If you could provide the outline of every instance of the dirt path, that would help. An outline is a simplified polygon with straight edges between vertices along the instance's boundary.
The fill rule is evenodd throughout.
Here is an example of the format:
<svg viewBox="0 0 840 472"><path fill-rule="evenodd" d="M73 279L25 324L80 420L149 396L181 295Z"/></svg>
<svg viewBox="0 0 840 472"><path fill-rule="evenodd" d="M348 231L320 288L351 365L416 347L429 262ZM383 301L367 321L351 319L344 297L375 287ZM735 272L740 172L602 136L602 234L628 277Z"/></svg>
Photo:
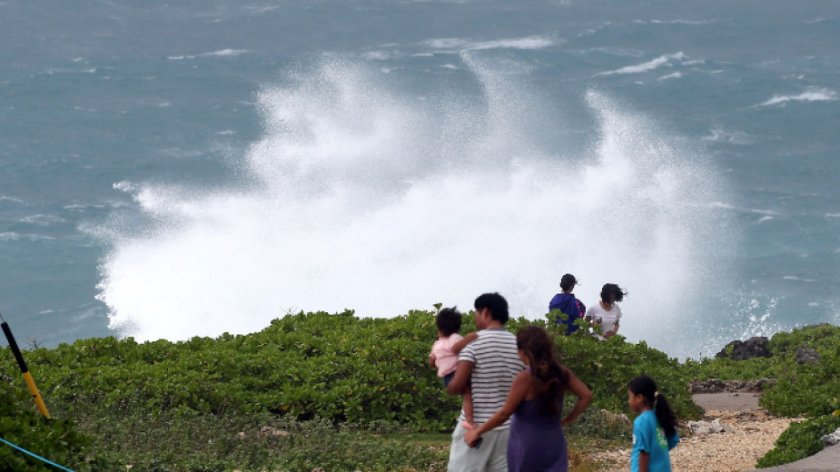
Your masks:
<svg viewBox="0 0 840 472"><path fill-rule="evenodd" d="M734 472L753 469L757 460L773 447L775 441L794 419L772 417L758 407L758 394L746 393L716 393L695 395L695 402L706 409L705 421L719 420L725 427L725 432L702 435L692 435L682 438L679 446L671 451L672 468L676 471ZM605 465L604 471L625 471L629 468L630 448L624 450L599 453L592 458Z"/></svg>

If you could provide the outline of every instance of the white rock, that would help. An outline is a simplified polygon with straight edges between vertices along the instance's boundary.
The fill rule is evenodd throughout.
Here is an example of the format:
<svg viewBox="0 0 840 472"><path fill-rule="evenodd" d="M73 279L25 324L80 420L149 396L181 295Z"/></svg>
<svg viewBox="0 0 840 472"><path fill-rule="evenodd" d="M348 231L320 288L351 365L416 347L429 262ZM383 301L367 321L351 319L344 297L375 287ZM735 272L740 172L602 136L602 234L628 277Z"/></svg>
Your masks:
<svg viewBox="0 0 840 472"><path fill-rule="evenodd" d="M688 427L693 435L705 435L717 433L722 433L727 431L728 427L720 423L719 419L715 419L711 422L703 421L688 421Z"/></svg>
<svg viewBox="0 0 840 472"><path fill-rule="evenodd" d="M830 445L835 445L840 444L840 427L832 433L821 437L821 439L825 444Z"/></svg>

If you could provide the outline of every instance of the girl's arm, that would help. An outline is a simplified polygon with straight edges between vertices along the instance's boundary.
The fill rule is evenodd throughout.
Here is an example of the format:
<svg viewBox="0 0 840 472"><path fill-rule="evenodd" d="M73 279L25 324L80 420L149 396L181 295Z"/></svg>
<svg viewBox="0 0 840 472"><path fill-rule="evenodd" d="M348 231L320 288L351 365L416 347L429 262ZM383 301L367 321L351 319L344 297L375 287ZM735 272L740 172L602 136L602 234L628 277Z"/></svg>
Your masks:
<svg viewBox="0 0 840 472"><path fill-rule="evenodd" d="M649 472L649 453L645 451L641 451L639 455L639 472Z"/></svg>
<svg viewBox="0 0 840 472"><path fill-rule="evenodd" d="M475 332L471 332L466 334L463 338L454 344L451 349L456 354L460 353L461 350L465 347L471 342L478 338L478 334Z"/></svg>
<svg viewBox="0 0 840 472"><path fill-rule="evenodd" d="M591 391L583 382L578 379L570 369L566 369L569 376L569 383L566 389L577 397L577 400L573 408L566 417L561 420L562 426L567 426L576 420L585 410L589 405L593 396Z"/></svg>
<svg viewBox="0 0 840 472"><path fill-rule="evenodd" d="M468 431L465 436L465 442L471 447L480 438L483 433L503 424L516 410L527 394L531 386L531 374L527 371L521 371L514 379L508 396L504 405L486 422L475 429Z"/></svg>

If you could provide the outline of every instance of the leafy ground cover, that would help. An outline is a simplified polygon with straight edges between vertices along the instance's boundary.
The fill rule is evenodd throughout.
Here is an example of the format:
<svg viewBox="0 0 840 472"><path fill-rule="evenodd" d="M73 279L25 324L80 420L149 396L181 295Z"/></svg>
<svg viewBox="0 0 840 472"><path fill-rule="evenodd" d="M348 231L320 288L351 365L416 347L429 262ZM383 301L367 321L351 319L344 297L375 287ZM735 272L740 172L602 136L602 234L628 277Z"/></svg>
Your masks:
<svg viewBox="0 0 840 472"><path fill-rule="evenodd" d="M277 319L261 332L168 342L137 343L133 339L97 338L24 353L56 421L40 420L30 403L11 355L0 355L0 384L7 399L0 408L0 427L4 438L79 470L112 470L131 465L133 470L314 470L441 470L445 465L450 431L459 407L459 399L445 395L442 384L425 362L436 333L432 311L416 311L390 319L358 318L350 311L338 314L302 313ZM693 378L775 377L777 383L765 396L766 407L775 413L821 415L832 412L831 387L821 388L837 359L837 328L823 327L824 331L778 335L772 339L777 357L738 364L723 360L679 362L644 343L627 343L620 335L602 343L583 333L555 338L564 362L595 391L595 403L579 424L570 429L570 442L579 448L574 470L590 470L581 453L594 444L629 444L629 428L599 411L627 412L625 383L642 372L655 378L681 419L696 419L701 412L691 401L687 386ZM829 365L799 366L789 353L806 341L817 348ZM7 449L0 449L0 469L41 470L39 466ZM517 319L508 324L511 331L533 323L554 328L552 322ZM801 395L808 390L810 401L789 401L785 395ZM472 320L465 316L465 330L471 330Z"/></svg>

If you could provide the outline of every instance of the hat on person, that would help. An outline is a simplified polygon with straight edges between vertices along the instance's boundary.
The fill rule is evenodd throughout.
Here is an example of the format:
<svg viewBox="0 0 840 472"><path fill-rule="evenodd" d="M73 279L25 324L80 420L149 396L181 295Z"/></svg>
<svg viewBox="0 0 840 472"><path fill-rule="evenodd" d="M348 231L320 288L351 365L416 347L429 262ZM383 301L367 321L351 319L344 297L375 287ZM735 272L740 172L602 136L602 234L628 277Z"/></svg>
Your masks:
<svg viewBox="0 0 840 472"><path fill-rule="evenodd" d="M566 289L567 286L569 290L570 289L578 284L576 278L572 274L568 274L563 275L560 282L560 287Z"/></svg>

